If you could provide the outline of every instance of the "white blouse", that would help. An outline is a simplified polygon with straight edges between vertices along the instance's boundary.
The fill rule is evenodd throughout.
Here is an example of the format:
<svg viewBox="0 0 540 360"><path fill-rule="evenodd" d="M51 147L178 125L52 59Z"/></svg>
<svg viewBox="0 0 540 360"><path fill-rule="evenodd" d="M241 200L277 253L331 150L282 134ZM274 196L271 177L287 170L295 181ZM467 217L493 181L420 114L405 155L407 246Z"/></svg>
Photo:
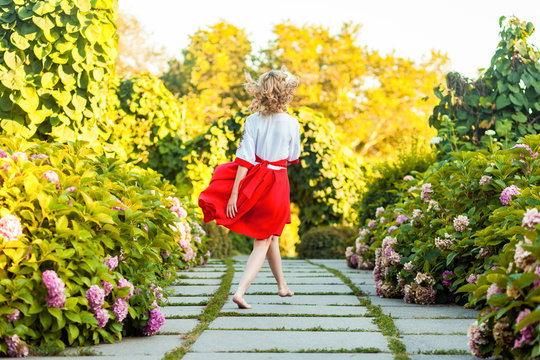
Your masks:
<svg viewBox="0 0 540 360"><path fill-rule="evenodd" d="M236 162L248 168L259 163L256 160L256 156L264 160L271 162L286 159L291 163L298 163L301 150L300 141L300 125L297 119L286 113L275 113L268 116L262 116L258 112L247 116L244 126L242 137L236 152ZM267 168L277 170L284 168L269 164ZM243 163L244 161L250 164Z"/></svg>

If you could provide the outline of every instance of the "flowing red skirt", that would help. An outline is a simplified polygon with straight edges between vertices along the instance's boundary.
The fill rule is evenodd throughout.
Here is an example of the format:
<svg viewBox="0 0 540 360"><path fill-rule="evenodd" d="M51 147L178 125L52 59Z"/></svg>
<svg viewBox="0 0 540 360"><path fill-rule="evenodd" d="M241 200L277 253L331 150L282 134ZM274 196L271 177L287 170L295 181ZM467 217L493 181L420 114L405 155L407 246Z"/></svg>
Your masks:
<svg viewBox="0 0 540 360"><path fill-rule="evenodd" d="M237 204L237 215L230 220L226 215L226 208L236 176L238 165L235 161L217 166L209 185L199 196L198 203L204 214L204 222L206 223L213 220L235 232L259 239L266 239L273 235L280 236L286 224L291 223L290 206L290 190L287 169L274 170L267 168L268 164L280 166L286 166L286 160L271 163L264 161L249 169L247 175L240 183Z"/></svg>

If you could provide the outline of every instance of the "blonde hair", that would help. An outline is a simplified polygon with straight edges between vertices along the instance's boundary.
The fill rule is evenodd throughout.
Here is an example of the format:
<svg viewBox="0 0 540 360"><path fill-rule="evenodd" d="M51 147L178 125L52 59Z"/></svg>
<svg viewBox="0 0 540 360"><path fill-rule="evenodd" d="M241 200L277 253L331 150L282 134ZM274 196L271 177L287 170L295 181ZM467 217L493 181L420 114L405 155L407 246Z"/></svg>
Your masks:
<svg viewBox="0 0 540 360"><path fill-rule="evenodd" d="M280 70L272 70L261 75L256 83L247 72L246 77L245 89L253 98L252 102L249 107L249 111L254 112L259 111L263 116L267 116L271 114L287 110L286 105L290 103L297 88L299 83L298 78L287 72L283 66Z"/></svg>

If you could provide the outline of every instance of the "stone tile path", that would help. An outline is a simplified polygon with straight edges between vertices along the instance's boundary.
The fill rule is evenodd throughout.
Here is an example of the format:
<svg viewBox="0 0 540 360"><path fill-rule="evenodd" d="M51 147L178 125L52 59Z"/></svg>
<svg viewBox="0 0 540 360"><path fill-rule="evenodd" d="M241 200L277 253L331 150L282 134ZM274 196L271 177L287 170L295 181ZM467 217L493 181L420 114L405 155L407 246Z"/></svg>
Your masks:
<svg viewBox="0 0 540 360"><path fill-rule="evenodd" d="M283 260L285 277L296 296L284 298L277 296L277 286L268 265L264 266L250 288L245 298L254 308L240 311L231 300L231 295L221 310L220 314L198 338L183 359L188 360L360 360L386 360L394 358L388 346L388 340L369 316L366 308L341 279L318 264L340 271L365 293L372 304L380 306L383 313L391 315L411 360L470 360L475 358L468 354L466 333L477 312L457 306L420 306L406 303L397 299L381 299L375 295L371 271L360 271L348 268L343 260L313 260L309 262L301 260ZM165 354L182 345L182 336L196 327L199 322L198 317L219 286L227 267L221 261L213 260L206 266L182 272L178 283L168 289L175 296L170 296L167 305L162 308L167 320L157 336L142 338L128 338L117 344L103 344L91 347L96 356L69 356L33 358L43 360L66 359L91 360L114 359L162 359ZM229 294L233 293L240 279L247 257L236 257L235 273ZM77 354L76 349L67 349L64 355Z"/></svg>

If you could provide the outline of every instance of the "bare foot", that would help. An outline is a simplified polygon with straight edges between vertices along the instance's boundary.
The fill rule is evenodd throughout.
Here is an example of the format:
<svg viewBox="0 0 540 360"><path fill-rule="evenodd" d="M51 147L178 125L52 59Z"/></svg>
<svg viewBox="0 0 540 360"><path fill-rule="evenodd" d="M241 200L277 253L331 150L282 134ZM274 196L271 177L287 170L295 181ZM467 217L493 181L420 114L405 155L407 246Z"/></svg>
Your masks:
<svg viewBox="0 0 540 360"><path fill-rule="evenodd" d="M244 297L236 296L237 295L233 296L232 301L237 304L240 309L249 309L253 308L242 298Z"/></svg>
<svg viewBox="0 0 540 360"><path fill-rule="evenodd" d="M290 297L294 295L294 293L287 287L288 288L278 290L278 295L281 297Z"/></svg>

